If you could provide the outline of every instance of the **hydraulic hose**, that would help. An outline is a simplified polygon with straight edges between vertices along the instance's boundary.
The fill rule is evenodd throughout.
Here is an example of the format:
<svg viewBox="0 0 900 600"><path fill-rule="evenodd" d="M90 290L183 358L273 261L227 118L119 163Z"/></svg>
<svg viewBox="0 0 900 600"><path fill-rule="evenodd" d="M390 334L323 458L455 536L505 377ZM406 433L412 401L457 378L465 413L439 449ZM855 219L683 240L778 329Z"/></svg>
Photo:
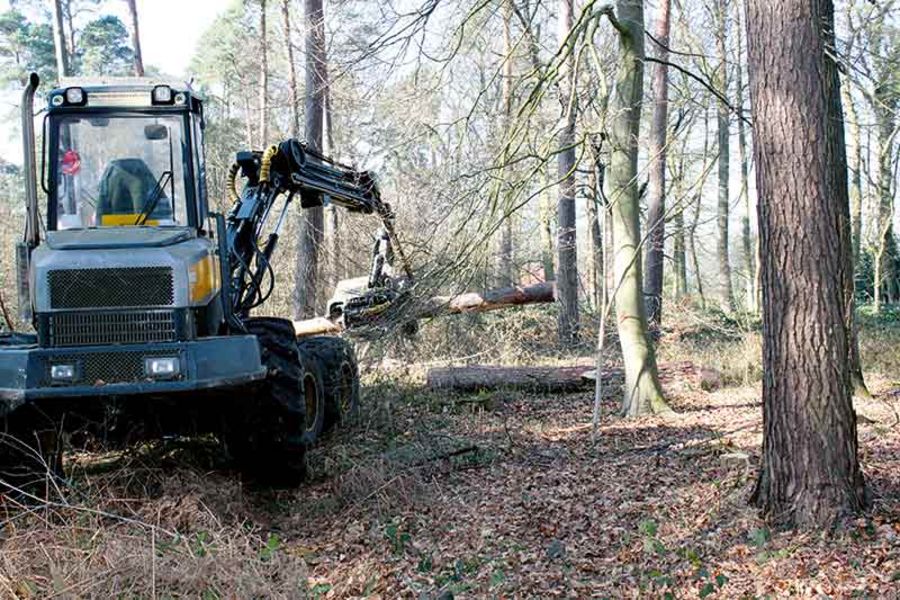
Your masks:
<svg viewBox="0 0 900 600"><path fill-rule="evenodd" d="M226 191L229 200L232 204L237 202L240 197L237 190L237 175L240 169L239 163L235 162L230 168L228 173L226 185Z"/></svg>
<svg viewBox="0 0 900 600"><path fill-rule="evenodd" d="M262 156L261 162L259 179L260 183L270 183L271 162L278 152L278 146L273 145L266 149Z"/></svg>

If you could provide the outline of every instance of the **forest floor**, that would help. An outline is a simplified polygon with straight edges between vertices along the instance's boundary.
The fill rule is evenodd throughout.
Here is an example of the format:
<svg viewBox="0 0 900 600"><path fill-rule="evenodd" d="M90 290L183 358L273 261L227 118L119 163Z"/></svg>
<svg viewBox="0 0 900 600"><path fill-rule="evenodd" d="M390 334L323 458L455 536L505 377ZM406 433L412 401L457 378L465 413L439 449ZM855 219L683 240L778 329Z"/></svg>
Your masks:
<svg viewBox="0 0 900 600"><path fill-rule="evenodd" d="M822 535L771 530L748 503L759 461L761 418L758 383L733 381L723 367L723 387L707 393L688 377L668 378L664 385L676 416L622 420L616 417L619 391L610 387L597 437L591 433L592 393L551 396L498 391L462 397L422 390L421 371L399 367L368 382L366 407L359 424L331 436L309 454L310 480L296 491L265 491L246 486L224 466L212 440L171 441L108 455L74 455L72 485L49 494L53 502L18 506L6 498L0 541L0 597L123 598L627 598L900 598L900 371L895 371L900 331L878 327L864 333L863 352L876 368L867 374L875 398L860 402L860 457L873 500L870 511ZM728 352L701 341L704 361L724 360ZM692 358L673 348L661 358Z"/></svg>

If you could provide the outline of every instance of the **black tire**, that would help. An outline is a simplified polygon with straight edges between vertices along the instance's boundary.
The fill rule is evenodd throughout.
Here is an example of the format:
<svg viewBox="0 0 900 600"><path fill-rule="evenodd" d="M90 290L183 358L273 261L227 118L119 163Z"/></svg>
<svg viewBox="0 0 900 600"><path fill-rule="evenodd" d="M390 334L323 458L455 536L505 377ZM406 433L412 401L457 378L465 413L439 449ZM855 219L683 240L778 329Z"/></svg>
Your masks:
<svg viewBox="0 0 900 600"><path fill-rule="evenodd" d="M320 434L324 420L324 400L320 376L316 368L309 369L300 358L292 323L288 320L272 318L254 318L246 322L247 330L259 338L263 363L268 369L268 376L264 382L236 401L233 409L228 416L224 434L225 442L240 469L253 479L269 485L288 486L299 484L305 473L305 450Z"/></svg>
<svg viewBox="0 0 900 600"><path fill-rule="evenodd" d="M317 336L298 339L298 346L304 361L319 365L324 383L325 413L325 431L331 430L336 426L350 421L358 414L360 399L360 389L358 363L351 345L343 339L336 337Z"/></svg>

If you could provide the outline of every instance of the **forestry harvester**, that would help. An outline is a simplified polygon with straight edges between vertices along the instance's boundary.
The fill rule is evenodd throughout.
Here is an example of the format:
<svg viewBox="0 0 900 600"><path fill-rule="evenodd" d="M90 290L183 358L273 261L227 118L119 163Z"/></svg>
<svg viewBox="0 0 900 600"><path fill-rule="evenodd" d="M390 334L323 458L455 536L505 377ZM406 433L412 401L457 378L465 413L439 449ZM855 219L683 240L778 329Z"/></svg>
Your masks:
<svg viewBox="0 0 900 600"><path fill-rule="evenodd" d="M291 320L251 315L269 297L276 282L271 262L288 209L297 202L304 209L331 203L351 211L379 215L392 237L391 217L372 176L326 158L293 139L261 151L241 151L229 173L227 189L233 205L227 214L212 213L208 204L203 139L205 125L202 104L190 89L138 80L89 84L67 83L50 93L43 125L40 179L37 174L33 104L38 78L32 75L23 95L22 115L27 213L24 241L17 248L20 307L36 334L8 333L0 337L0 412L7 432L38 450L44 462L58 469L62 432L99 429L108 439L215 432L239 465L256 478L290 482L302 476L304 451L322 432L355 412L359 399L358 369L352 348L338 336L297 338ZM354 297L354 309L362 314L384 294L376 291ZM47 199L43 212L38 204L38 180ZM6 456L5 470L23 462ZM20 444L2 444L7 455Z"/></svg>

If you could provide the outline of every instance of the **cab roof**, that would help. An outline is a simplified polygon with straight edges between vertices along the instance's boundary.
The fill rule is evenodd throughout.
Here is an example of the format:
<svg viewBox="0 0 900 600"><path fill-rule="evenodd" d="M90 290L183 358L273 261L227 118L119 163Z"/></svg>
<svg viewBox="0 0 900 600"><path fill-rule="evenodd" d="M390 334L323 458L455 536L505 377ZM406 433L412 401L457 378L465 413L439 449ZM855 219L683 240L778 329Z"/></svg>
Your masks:
<svg viewBox="0 0 900 600"><path fill-rule="evenodd" d="M169 110L182 111L186 109L192 112L202 114L201 101L188 83L168 81L156 78L116 77L100 77L96 78L62 78L59 87L50 91L47 96L50 113L63 112L77 112L87 110L101 110L112 109L117 110L140 109ZM157 97L158 88L167 88L162 97Z"/></svg>
<svg viewBox="0 0 900 600"><path fill-rule="evenodd" d="M50 94L63 91L72 87L79 87L89 92L101 90L118 91L138 91L151 90L157 86L163 85L168 86L175 92L194 93L189 83L158 78L136 77L65 77L60 79L58 88L51 90Z"/></svg>

